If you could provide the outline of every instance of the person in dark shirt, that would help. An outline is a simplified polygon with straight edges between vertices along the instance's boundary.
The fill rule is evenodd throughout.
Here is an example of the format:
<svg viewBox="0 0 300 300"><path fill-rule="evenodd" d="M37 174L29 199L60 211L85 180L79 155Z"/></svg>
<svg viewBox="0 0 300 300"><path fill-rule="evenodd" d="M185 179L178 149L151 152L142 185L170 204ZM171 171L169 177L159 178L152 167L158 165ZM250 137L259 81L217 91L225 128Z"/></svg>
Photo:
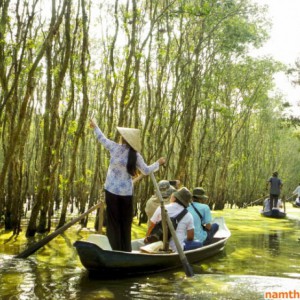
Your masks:
<svg viewBox="0 0 300 300"><path fill-rule="evenodd" d="M270 197L270 210L277 208L277 204L280 193L283 185L281 179L278 178L278 172L274 172L272 176L272 177L269 178L267 182L266 189L270 188L269 189Z"/></svg>

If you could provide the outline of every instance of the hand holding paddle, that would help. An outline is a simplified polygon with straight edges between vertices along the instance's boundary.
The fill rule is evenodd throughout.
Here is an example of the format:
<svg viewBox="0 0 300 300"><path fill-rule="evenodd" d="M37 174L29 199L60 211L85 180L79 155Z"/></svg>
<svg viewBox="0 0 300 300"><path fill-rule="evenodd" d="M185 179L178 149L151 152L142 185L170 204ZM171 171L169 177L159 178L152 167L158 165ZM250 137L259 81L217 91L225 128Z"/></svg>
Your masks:
<svg viewBox="0 0 300 300"><path fill-rule="evenodd" d="M162 157L158 159L158 162L160 166L163 165L165 165L166 161L167 160L163 157Z"/></svg>

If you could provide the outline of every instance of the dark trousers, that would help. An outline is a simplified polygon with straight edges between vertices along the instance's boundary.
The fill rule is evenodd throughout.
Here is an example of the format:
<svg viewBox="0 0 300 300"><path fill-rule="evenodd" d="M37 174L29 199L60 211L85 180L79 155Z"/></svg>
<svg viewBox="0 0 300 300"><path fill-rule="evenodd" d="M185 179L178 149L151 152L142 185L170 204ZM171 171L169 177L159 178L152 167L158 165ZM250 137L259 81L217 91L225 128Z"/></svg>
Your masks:
<svg viewBox="0 0 300 300"><path fill-rule="evenodd" d="M270 194L270 209L272 210L273 207L277 207L277 206L279 195L274 194Z"/></svg>
<svg viewBox="0 0 300 300"><path fill-rule="evenodd" d="M107 218L106 231L108 239L113 250L118 250L122 251L131 252L131 230L133 215L133 196L121 196L113 194L105 190L106 210Z"/></svg>
<svg viewBox="0 0 300 300"><path fill-rule="evenodd" d="M211 228L207 233L207 237L203 244L206 245L208 245L212 240L215 234L218 230L219 229L219 225L217 223L213 223L211 226Z"/></svg>

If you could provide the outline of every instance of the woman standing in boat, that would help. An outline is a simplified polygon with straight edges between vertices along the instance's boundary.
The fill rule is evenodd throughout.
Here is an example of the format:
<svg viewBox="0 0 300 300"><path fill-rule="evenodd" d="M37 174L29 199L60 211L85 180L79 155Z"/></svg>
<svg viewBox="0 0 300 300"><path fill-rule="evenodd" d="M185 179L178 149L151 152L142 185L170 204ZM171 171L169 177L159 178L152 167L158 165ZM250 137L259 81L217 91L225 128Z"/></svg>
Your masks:
<svg viewBox="0 0 300 300"><path fill-rule="evenodd" d="M99 128L94 120L90 120L90 125L94 132L98 140L110 153L110 164L108 170L104 187L105 191L107 222L106 226L107 232L107 236L113 250L117 250L131 252L131 228L133 216L133 186L132 177L135 176L138 168L145 176L159 169L159 166L165 164L165 158L161 157L156 162L149 166L145 163L143 158L140 153L141 147L140 130L133 128L116 127L121 136L121 143L119 144L107 138Z"/></svg>

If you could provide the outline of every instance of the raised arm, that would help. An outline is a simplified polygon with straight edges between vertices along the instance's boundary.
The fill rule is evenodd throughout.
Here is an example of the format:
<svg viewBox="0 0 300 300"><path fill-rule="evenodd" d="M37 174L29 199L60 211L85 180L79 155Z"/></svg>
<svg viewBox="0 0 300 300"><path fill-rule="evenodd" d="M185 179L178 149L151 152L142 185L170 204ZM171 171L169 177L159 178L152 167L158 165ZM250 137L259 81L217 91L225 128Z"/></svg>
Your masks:
<svg viewBox="0 0 300 300"><path fill-rule="evenodd" d="M94 129L94 132L98 140L106 149L111 150L116 143L113 141L107 138L100 129L97 124L95 120L91 119L90 122L90 127Z"/></svg>

